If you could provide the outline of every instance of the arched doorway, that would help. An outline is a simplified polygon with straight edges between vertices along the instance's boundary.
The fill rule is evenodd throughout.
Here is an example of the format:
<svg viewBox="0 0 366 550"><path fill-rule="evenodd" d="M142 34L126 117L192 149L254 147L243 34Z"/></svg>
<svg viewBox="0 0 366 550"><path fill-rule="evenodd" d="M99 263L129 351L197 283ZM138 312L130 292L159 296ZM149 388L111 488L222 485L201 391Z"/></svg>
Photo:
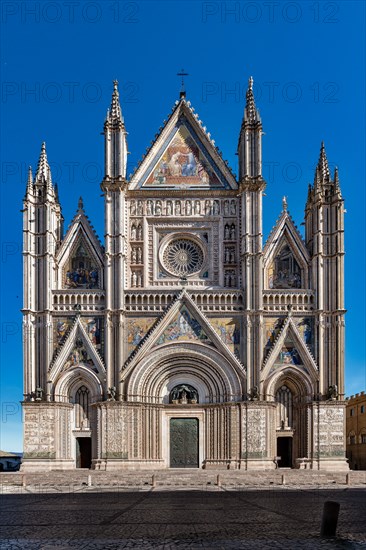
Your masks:
<svg viewBox="0 0 366 550"><path fill-rule="evenodd" d="M83 383L76 391L74 400L75 430L80 430L80 436L75 438L76 440L76 468L90 468L92 460L91 435L89 432L90 428L90 391Z"/></svg>
<svg viewBox="0 0 366 550"><path fill-rule="evenodd" d="M227 357L213 347L195 342L178 343L174 344L165 344L157 347L136 364L131 364L129 373L126 368L124 383L125 398L132 410L134 402L139 405L141 422L135 421L133 432L137 441L140 436L142 442L140 454L135 446L130 445L135 459L160 461L160 467L173 468L205 468L225 464L232 460L239 461L239 450L235 457L231 455L230 438L231 404L242 400L244 381L244 372L235 364L230 363Z"/></svg>
<svg viewBox="0 0 366 550"><path fill-rule="evenodd" d="M56 382L54 392L55 400L72 405L72 409L69 409L68 418L68 423L64 422L60 423L60 439L64 440L64 445L58 447L59 458L66 458L72 460L75 468L91 468L96 457L97 449L97 426L96 411L92 405L97 402L102 400L104 395L103 387L97 374L88 367L82 364L80 364L63 372Z"/></svg>
<svg viewBox="0 0 366 550"><path fill-rule="evenodd" d="M298 459L308 458L309 455L308 428L309 403L312 401L313 389L308 380L294 369L287 369L268 379L267 396L276 402L275 425L275 449L277 460L278 467L289 468L296 467Z"/></svg>
<svg viewBox="0 0 366 550"><path fill-rule="evenodd" d="M277 459L279 467L293 467L293 447L294 425L294 414L293 405L294 397L290 388L285 384L278 388L275 399L277 403L276 416L277 448Z"/></svg>

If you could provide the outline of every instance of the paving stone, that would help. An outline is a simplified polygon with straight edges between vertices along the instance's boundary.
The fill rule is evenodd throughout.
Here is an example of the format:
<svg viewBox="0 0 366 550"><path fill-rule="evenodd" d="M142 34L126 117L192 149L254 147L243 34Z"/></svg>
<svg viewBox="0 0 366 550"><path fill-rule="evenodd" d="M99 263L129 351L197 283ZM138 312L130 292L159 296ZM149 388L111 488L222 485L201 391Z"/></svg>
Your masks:
<svg viewBox="0 0 366 550"><path fill-rule="evenodd" d="M213 491L158 489L144 491L102 491L76 492L65 494L4 494L1 499L1 550L76 550L118 550L123 548L160 549L192 548L217 549L289 549L293 550L338 548L351 549L366 548L366 490L344 487L340 489L333 486L327 489L314 488L310 490L285 487L274 487L231 490L223 488ZM337 500L341 504L337 539L320 539L319 534L322 509L325 500Z"/></svg>

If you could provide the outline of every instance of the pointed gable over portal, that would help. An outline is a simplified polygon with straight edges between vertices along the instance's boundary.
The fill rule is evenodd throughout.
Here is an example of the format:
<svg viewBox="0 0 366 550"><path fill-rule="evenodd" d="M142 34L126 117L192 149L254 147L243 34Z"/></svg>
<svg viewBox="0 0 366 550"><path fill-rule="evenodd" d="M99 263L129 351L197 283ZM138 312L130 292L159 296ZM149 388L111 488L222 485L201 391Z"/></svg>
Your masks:
<svg viewBox="0 0 366 550"><path fill-rule="evenodd" d="M77 212L72 221L59 250L57 256L59 268L59 288L84 288L92 289L103 288L103 266L104 266L102 246L89 220L84 211L82 199L80 197Z"/></svg>
<svg viewBox="0 0 366 550"><path fill-rule="evenodd" d="M283 200L283 209L279 218L275 226L272 230L263 249L264 285L266 289L289 289L308 288L309 282L308 266L309 264L309 255L301 236L287 209L287 203L285 197Z"/></svg>
<svg viewBox="0 0 366 550"><path fill-rule="evenodd" d="M268 376L270 376L277 372L290 367L296 370L304 371L311 376L314 380L318 380L318 368L314 358L309 349L303 340L291 315L289 315L286 320L275 341L272 348L262 364L262 381Z"/></svg>
<svg viewBox="0 0 366 550"><path fill-rule="evenodd" d="M135 350L130 356L124 365L123 370L131 370L142 358L150 353L156 348L172 343L189 342L193 343L204 344L215 349L241 373L245 373L245 367L222 340L208 320L199 309L187 292L184 289L177 298L141 341Z"/></svg>
<svg viewBox="0 0 366 550"><path fill-rule="evenodd" d="M145 188L192 188L233 189L237 188L235 177L226 163L222 158L206 130L189 102L182 98L177 103L168 120L131 179L130 189Z"/></svg>

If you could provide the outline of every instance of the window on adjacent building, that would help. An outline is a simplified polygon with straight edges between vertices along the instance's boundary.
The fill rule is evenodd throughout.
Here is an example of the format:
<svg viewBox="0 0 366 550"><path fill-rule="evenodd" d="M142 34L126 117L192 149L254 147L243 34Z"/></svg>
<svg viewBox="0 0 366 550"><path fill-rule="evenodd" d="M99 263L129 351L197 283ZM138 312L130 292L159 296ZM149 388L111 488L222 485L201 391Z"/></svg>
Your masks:
<svg viewBox="0 0 366 550"><path fill-rule="evenodd" d="M361 405L360 410L361 413L364 413L365 412L365 408L364 405Z"/></svg>
<svg viewBox="0 0 366 550"><path fill-rule="evenodd" d="M350 438L350 444L353 445L356 443L356 439L355 435L351 435Z"/></svg>
<svg viewBox="0 0 366 550"><path fill-rule="evenodd" d="M350 410L350 416L354 416L354 410L352 407Z"/></svg>
<svg viewBox="0 0 366 550"><path fill-rule="evenodd" d="M365 444L366 442L366 434L362 433L364 434L361 434L361 443Z"/></svg>

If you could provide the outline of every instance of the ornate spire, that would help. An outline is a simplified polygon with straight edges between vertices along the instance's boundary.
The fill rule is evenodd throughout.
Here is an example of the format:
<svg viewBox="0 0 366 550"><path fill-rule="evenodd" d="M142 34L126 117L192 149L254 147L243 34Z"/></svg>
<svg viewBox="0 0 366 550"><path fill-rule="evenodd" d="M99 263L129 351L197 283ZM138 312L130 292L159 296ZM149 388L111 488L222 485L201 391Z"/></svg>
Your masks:
<svg viewBox="0 0 366 550"><path fill-rule="evenodd" d="M46 184L52 188L52 183L51 172L50 167L48 163L46 151L46 145L44 141L42 144L41 151L39 159L35 179L35 184Z"/></svg>
<svg viewBox="0 0 366 550"><path fill-rule="evenodd" d="M334 190L335 194L338 194L338 198L343 198L342 197L339 178L338 167L335 167L334 174L334 180L333 178L334 184Z"/></svg>
<svg viewBox="0 0 366 550"><path fill-rule="evenodd" d="M339 177L338 168L336 165L334 172L334 185L337 187L339 187Z"/></svg>
<svg viewBox="0 0 366 550"><path fill-rule="evenodd" d="M283 212L287 212L288 207L287 198L286 196L283 196L282 201L282 206Z"/></svg>
<svg viewBox="0 0 366 550"><path fill-rule="evenodd" d="M249 78L247 93L246 91L246 98L245 115L244 117L247 122L252 123L259 122L260 118L259 113L256 107L255 102L253 90L253 77Z"/></svg>
<svg viewBox="0 0 366 550"><path fill-rule="evenodd" d="M80 195L78 203L78 211L82 211L84 210L83 199Z"/></svg>
<svg viewBox="0 0 366 550"><path fill-rule="evenodd" d="M27 188L28 191L32 189L33 183L33 177L32 168L33 167L29 166L28 171Z"/></svg>
<svg viewBox="0 0 366 550"><path fill-rule="evenodd" d="M56 183L55 182L54 187L55 197L57 202L59 202L59 195L58 184Z"/></svg>
<svg viewBox="0 0 366 550"><path fill-rule="evenodd" d="M118 81L114 80L113 84L114 86L110 108L107 112L106 119L104 125L105 147L105 179L115 178L120 179L124 179L126 175L127 157L127 149L126 132L120 104L118 85Z"/></svg>
<svg viewBox="0 0 366 550"><path fill-rule="evenodd" d="M318 176L320 183L329 183L331 182L330 173L328 162L325 150L324 142L321 143L320 155L317 167L316 172L318 172Z"/></svg>
<svg viewBox="0 0 366 550"><path fill-rule="evenodd" d="M109 110L107 112L107 120L110 122L123 122L122 110L121 109L119 96L118 85L118 81L114 79L113 83L114 87L112 95L111 106Z"/></svg>
<svg viewBox="0 0 366 550"><path fill-rule="evenodd" d="M307 197L306 206L309 206L312 199L313 189L312 185L309 182L308 187L308 192Z"/></svg>

